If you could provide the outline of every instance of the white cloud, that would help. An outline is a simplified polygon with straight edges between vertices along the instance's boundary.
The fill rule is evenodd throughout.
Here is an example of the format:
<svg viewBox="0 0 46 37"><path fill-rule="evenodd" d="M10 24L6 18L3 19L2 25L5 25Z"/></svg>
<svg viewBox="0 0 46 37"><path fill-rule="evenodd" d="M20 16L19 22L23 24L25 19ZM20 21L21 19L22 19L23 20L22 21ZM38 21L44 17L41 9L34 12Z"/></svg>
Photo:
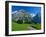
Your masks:
<svg viewBox="0 0 46 37"><path fill-rule="evenodd" d="M32 13L30 15L33 17L37 15Z"/></svg>
<svg viewBox="0 0 46 37"><path fill-rule="evenodd" d="M15 11L13 12L11 13L13 14L18 12L19 11Z"/></svg>

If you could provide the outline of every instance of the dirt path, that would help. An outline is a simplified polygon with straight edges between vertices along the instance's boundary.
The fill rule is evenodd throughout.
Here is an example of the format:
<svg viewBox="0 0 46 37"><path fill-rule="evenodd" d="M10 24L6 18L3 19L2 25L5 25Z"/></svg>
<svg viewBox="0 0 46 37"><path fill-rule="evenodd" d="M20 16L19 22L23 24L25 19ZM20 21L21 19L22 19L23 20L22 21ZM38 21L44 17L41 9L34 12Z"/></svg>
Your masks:
<svg viewBox="0 0 46 37"><path fill-rule="evenodd" d="M36 30L36 29L32 27L27 27L31 30Z"/></svg>

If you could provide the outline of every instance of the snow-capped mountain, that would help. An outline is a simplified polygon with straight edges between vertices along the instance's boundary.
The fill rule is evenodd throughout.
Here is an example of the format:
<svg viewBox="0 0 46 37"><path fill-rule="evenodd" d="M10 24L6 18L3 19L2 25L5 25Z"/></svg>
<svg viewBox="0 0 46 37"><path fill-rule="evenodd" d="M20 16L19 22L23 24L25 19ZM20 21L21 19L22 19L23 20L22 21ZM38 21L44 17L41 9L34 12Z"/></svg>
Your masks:
<svg viewBox="0 0 46 37"><path fill-rule="evenodd" d="M28 17L30 15L24 10L20 10L12 12L12 16L13 18L16 17L25 17L23 16Z"/></svg>
<svg viewBox="0 0 46 37"><path fill-rule="evenodd" d="M12 12L12 19L18 20L19 18L19 20L28 19L29 21L34 20L36 22L40 23L41 21L41 16L40 18L41 15L39 13L37 14L30 13L30 14L26 11L22 9L20 10L19 10ZM26 18L25 19L25 17L26 17Z"/></svg>
<svg viewBox="0 0 46 37"><path fill-rule="evenodd" d="M40 23L41 23L41 14L39 12L33 19L35 22Z"/></svg>

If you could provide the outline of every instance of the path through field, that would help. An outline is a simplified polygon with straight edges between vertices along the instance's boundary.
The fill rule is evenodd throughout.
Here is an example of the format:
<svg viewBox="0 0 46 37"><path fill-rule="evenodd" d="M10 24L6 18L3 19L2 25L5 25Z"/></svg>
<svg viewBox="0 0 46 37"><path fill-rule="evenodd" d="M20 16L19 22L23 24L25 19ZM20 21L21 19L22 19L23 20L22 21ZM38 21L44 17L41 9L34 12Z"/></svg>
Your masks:
<svg viewBox="0 0 46 37"><path fill-rule="evenodd" d="M12 23L12 31L17 31L28 30L37 30L41 29L41 25L39 24L33 24L35 25L31 24L20 24L13 22Z"/></svg>
<svg viewBox="0 0 46 37"><path fill-rule="evenodd" d="M27 27L31 30L36 30L36 29L32 27Z"/></svg>

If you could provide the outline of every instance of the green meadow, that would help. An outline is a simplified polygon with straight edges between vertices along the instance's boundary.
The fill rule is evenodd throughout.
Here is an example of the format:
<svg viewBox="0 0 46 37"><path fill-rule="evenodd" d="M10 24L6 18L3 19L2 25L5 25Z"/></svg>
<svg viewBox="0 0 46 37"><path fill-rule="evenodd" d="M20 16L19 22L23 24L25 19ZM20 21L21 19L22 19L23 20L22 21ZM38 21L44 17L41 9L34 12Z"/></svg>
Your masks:
<svg viewBox="0 0 46 37"><path fill-rule="evenodd" d="M27 27L32 27L33 28L37 30L40 30L41 29L41 25L39 24L19 24L15 22L12 22L12 31L22 31L27 30L31 30L31 28L30 29Z"/></svg>

